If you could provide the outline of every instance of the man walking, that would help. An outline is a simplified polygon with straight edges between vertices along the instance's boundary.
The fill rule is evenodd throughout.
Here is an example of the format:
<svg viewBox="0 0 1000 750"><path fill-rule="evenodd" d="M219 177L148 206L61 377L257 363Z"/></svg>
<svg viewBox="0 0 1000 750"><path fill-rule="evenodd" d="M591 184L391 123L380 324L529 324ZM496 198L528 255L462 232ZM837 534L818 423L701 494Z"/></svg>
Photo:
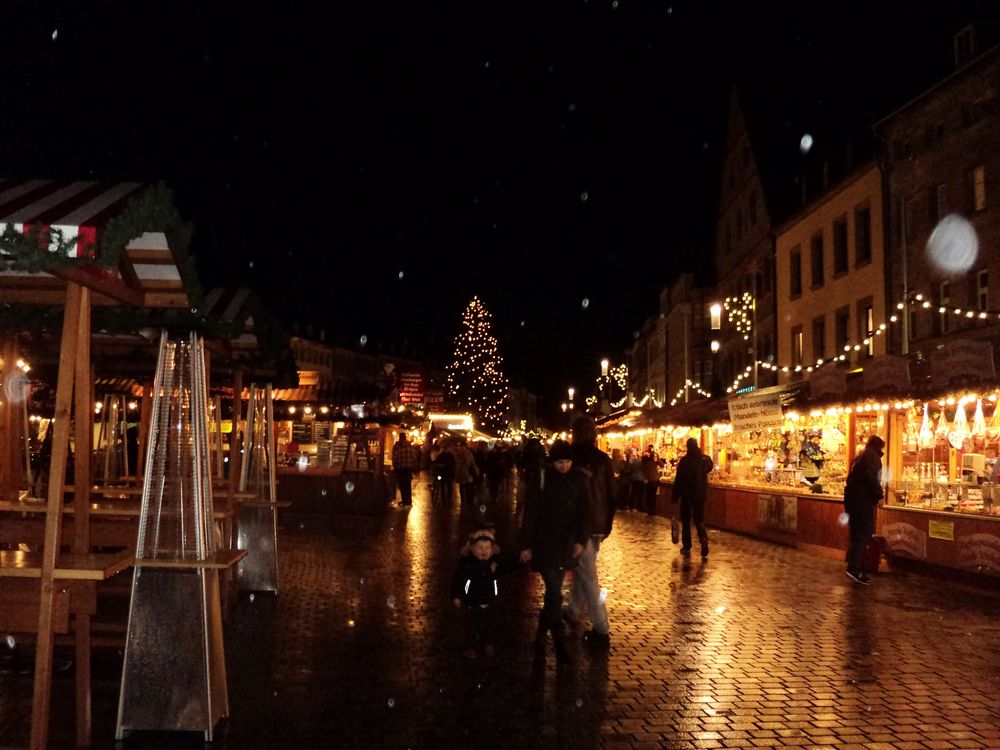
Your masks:
<svg viewBox="0 0 1000 750"><path fill-rule="evenodd" d="M690 555L692 545L691 524L693 518L701 545L701 556L706 559L709 554L708 536L704 523L704 510L708 492L708 476L714 465L711 459L703 454L695 438L687 438L687 454L678 462L672 497L672 503L680 502L680 511L682 526L682 543L681 554Z"/></svg>
<svg viewBox="0 0 1000 750"><path fill-rule="evenodd" d="M616 486L610 457L596 446L596 426L589 417L581 416L573 422L572 457L573 465L587 476L590 488L590 532L577 568L574 572L569 605L564 616L572 625L578 625L583 613L589 614L593 628L583 634L583 640L588 646L607 649L610 645L609 624L607 610L600 587L596 562L601 543L611 532L616 505Z"/></svg>
<svg viewBox="0 0 1000 750"><path fill-rule="evenodd" d="M392 456L393 468L399 488L402 507L410 506L412 502L412 488L411 484L413 472L419 465L419 458L416 448L408 442L407 433L401 429L397 441L393 447Z"/></svg>
<svg viewBox="0 0 1000 750"><path fill-rule="evenodd" d="M874 533L875 527L876 508L883 497L883 492L880 479L881 463L885 443L879 436L873 435L869 439L864 449L853 462L846 483L844 497L845 512L848 516L850 539L850 545L847 552L847 575L857 583L868 585L871 581L865 570L866 551Z"/></svg>

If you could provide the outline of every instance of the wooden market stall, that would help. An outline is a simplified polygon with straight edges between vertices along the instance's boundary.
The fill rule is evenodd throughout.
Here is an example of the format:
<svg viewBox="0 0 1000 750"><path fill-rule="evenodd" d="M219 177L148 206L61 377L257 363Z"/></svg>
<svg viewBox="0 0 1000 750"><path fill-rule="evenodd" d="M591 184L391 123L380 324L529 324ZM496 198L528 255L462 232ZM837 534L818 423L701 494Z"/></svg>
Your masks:
<svg viewBox="0 0 1000 750"><path fill-rule="evenodd" d="M129 555L94 555L90 549L90 461L75 462L74 520L70 557L63 553L63 505L71 423L75 422L75 455L90 456L93 427L93 384L91 362L91 315L93 306L123 306L131 308L189 308L193 302L185 278L188 272L186 245L189 231L176 214L169 189L137 183L60 182L41 180L0 180L0 303L6 305L2 331L5 372L8 377L18 348L19 332L32 329L30 321L40 306L63 306L63 312L43 545L35 555L5 554L0 561L0 580L29 577L39 581L33 596L23 602L20 612L35 611L36 655L30 746L40 750L48 745L53 639L64 609L60 602L65 580L75 581L68 589L76 651L76 680L77 744L88 745L90 740L90 619L94 611L95 583L131 565ZM2 500L15 501L18 493L8 480ZM11 417L5 411L0 422L8 425ZM11 402L4 398L4 410L10 410Z"/></svg>

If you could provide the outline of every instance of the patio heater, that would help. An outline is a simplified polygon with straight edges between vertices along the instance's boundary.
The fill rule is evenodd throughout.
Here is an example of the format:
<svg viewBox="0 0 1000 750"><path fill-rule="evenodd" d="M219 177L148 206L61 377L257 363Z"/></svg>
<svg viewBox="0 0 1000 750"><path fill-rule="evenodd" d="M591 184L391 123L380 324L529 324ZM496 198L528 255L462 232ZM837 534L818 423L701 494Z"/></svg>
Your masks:
<svg viewBox="0 0 1000 750"><path fill-rule="evenodd" d="M250 384L244 442L245 449L239 486L241 492L251 492L255 497L244 500L239 506L237 526L238 548L249 551L247 555L238 565L238 580L240 590L278 593L277 540L277 505L275 475L275 441L271 384L262 387Z"/></svg>
<svg viewBox="0 0 1000 750"><path fill-rule="evenodd" d="M115 485L124 482L130 472L127 447L127 424L126 397L122 395L108 395L99 403L100 419L96 443L92 473L95 482L103 486Z"/></svg>
<svg viewBox="0 0 1000 750"><path fill-rule="evenodd" d="M240 556L226 550L219 551L213 527L213 507L208 445L208 408L203 340L193 332L184 340L170 340L163 331L153 389L153 402L126 642L116 732L117 740L132 730L199 731L210 741L217 721L229 713L219 592L219 571L235 563Z"/></svg>

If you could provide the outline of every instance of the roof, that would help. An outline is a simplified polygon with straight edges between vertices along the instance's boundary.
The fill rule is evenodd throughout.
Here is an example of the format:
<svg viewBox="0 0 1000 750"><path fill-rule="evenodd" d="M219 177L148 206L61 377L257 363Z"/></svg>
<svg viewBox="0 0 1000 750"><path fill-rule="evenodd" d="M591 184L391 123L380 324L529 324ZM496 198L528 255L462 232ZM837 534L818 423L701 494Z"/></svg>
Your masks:
<svg viewBox="0 0 1000 750"><path fill-rule="evenodd" d="M66 281L75 281L95 291L95 304L123 303L139 307L188 307L200 299L200 290L188 267L187 240L191 230L178 217L170 190L164 186L133 182L106 182L0 178L0 297L0 301L42 304L62 304Z"/></svg>

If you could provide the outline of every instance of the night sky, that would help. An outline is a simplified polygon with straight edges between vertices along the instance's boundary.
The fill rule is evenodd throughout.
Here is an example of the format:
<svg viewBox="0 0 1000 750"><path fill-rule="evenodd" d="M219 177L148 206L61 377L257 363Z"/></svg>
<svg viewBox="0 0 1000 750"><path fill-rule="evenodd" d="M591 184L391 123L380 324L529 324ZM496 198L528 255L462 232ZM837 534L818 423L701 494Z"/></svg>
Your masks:
<svg viewBox="0 0 1000 750"><path fill-rule="evenodd" d="M656 310L656 293L676 272L704 268L710 252L717 178L730 85L767 104L775 141L794 153L806 131L818 136L872 123L948 70L952 34L963 20L1000 17L1000 2L918 4L863 2L734 3L579 0L572 2L433 2L273 3L256 10L236 3L23 2L5 3L0 65L0 171L4 176L163 180L174 188L180 211L197 227L193 245L204 286L249 284L283 320L319 323L349 344L406 341L443 366L465 302L478 293L492 310L509 376L557 402L567 385L587 387L604 355L618 362L644 319Z"/></svg>

